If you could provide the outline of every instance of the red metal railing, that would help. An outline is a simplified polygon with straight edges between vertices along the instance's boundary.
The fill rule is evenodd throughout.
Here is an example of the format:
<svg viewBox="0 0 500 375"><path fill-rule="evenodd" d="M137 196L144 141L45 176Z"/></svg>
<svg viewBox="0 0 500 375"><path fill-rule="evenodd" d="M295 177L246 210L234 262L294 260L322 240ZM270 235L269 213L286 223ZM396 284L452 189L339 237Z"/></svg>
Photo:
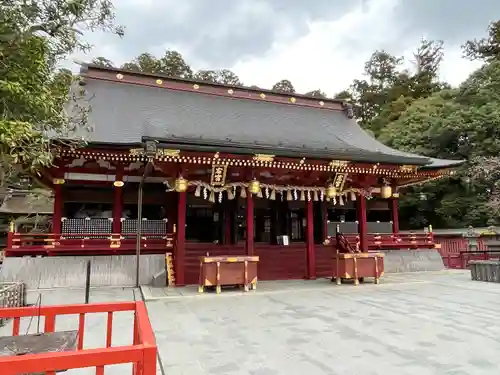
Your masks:
<svg viewBox="0 0 500 375"><path fill-rule="evenodd" d="M156 375L156 355L157 349L153 332L144 302L115 303L32 307L10 308L0 309L0 318L14 318L12 336L19 336L21 317L45 317L44 329L45 333L55 332L56 317L62 315L79 315L77 351L59 352L0 357L0 375L10 375L34 373L44 373L48 375L55 375L56 371L79 368L95 367L95 375L103 375L106 365L133 363L132 375ZM107 313L106 348L90 349L84 349L85 325L85 316L92 313ZM113 323L113 312L134 311L134 330L130 345L124 346L112 347Z"/></svg>
<svg viewBox="0 0 500 375"><path fill-rule="evenodd" d="M66 253L78 253L83 252L87 254L91 252L98 254L103 252L112 253L120 253L130 251L135 251L136 243L136 234L112 234L108 233L76 234L30 233L9 233L7 245L5 251L7 256L24 255L46 255ZM175 239L175 233L167 234L161 237L157 234L151 233L143 233L141 236L141 247L143 251L163 253L173 248Z"/></svg>

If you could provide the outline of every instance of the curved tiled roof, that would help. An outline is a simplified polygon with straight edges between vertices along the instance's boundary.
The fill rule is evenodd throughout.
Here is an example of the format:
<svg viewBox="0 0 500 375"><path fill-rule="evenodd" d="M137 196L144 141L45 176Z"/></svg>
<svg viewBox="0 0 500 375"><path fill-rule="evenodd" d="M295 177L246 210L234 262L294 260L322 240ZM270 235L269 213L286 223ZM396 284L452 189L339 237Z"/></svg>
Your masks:
<svg viewBox="0 0 500 375"><path fill-rule="evenodd" d="M282 104L213 95L126 83L87 78L85 89L92 98L90 120L95 130L87 137L91 143L138 144L145 138L152 138L165 143L172 143L184 148L209 149L230 149L234 152L264 152L285 156L310 157L372 162L416 165L440 168L461 163L461 161L438 160L399 151L383 145L363 130L353 119L349 119L343 111Z"/></svg>

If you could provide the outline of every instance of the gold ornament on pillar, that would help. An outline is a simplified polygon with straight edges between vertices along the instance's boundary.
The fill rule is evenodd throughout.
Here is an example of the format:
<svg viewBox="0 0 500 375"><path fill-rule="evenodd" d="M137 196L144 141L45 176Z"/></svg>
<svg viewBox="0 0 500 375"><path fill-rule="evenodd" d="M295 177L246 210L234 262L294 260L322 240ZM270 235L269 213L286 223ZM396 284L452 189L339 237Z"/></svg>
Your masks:
<svg viewBox="0 0 500 375"><path fill-rule="evenodd" d="M391 198L392 194L392 190L391 186L387 185L383 185L380 189L380 194L381 198L386 199Z"/></svg>
<svg viewBox="0 0 500 375"><path fill-rule="evenodd" d="M332 184L331 184L327 187L326 192L326 194L327 198L331 199L335 197L337 195L337 191L336 187Z"/></svg>
<svg viewBox="0 0 500 375"><path fill-rule="evenodd" d="M65 184L65 180L61 178L57 178L53 179L53 184L56 185L61 185Z"/></svg>
<svg viewBox="0 0 500 375"><path fill-rule="evenodd" d="M251 194L257 194L261 191L260 187L260 183L258 180L254 179L249 183L249 187L248 188Z"/></svg>
<svg viewBox="0 0 500 375"><path fill-rule="evenodd" d="M181 176L175 180L175 182L174 187L176 192L184 192L187 190L188 186L188 181Z"/></svg>

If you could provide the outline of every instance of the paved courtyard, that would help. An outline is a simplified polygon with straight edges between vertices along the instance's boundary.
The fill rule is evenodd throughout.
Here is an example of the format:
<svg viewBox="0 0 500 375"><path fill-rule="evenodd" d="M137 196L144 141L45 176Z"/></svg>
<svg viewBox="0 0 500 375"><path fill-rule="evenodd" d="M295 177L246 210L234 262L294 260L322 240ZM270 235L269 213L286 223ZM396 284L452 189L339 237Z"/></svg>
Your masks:
<svg viewBox="0 0 500 375"><path fill-rule="evenodd" d="M198 296L192 288L179 289L166 293L159 289L145 289L148 310L155 332L161 361L167 375L226 375L246 374L265 375L285 374L312 375L335 374L343 375L398 374L426 375L431 374L469 375L498 374L500 363L500 285L470 281L468 274L461 271L442 272L385 276L382 285L337 286L326 280L259 283L258 291L249 293L229 292L218 295L207 293ZM89 316L86 322L85 348L102 347L105 341L106 314ZM132 333L132 315L127 313L118 313L114 321L113 346L130 344ZM44 305L83 302L84 295L82 290L42 291ZM140 292L132 289L92 290L91 302L140 299ZM77 317L57 319L57 330L77 328ZM130 366L106 367L105 375L130 374ZM67 375L94 374L94 369L68 370ZM0 335L8 335L10 326L0 329ZM35 303L37 293L30 293L29 302ZM28 321L22 321L21 332L27 331ZM29 332L35 332L37 324L33 320Z"/></svg>
<svg viewBox="0 0 500 375"><path fill-rule="evenodd" d="M148 303L150 317L156 333L161 359L168 375L188 374L323 375L409 374L416 375L439 374L462 375L499 374L500 368L500 284L490 284L470 281L470 276L462 271L447 271L438 273L388 276L382 285L336 286L324 280L308 283L298 281L296 290L281 292L262 283L265 290L252 295L226 294L195 297L170 297Z"/></svg>

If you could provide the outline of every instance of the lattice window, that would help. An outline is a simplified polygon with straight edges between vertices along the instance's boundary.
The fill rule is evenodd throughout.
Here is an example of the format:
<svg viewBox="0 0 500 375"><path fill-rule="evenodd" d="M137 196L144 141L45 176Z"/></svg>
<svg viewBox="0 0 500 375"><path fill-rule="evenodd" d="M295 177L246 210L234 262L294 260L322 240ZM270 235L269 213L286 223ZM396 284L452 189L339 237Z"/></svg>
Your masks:
<svg viewBox="0 0 500 375"><path fill-rule="evenodd" d="M142 234L147 236L149 238L156 238L161 239L166 235L167 231L167 220L142 220L141 230ZM122 221L121 230L122 235L126 238L135 238L137 231L137 219L126 219Z"/></svg>
<svg viewBox="0 0 500 375"><path fill-rule="evenodd" d="M105 218L96 218L94 219L66 219L62 221L62 234L64 238L73 239L80 239L90 236L85 236L86 234L93 235L89 237L92 239L107 239L112 232L112 220ZM103 236L94 236L96 234L103 234Z"/></svg>

